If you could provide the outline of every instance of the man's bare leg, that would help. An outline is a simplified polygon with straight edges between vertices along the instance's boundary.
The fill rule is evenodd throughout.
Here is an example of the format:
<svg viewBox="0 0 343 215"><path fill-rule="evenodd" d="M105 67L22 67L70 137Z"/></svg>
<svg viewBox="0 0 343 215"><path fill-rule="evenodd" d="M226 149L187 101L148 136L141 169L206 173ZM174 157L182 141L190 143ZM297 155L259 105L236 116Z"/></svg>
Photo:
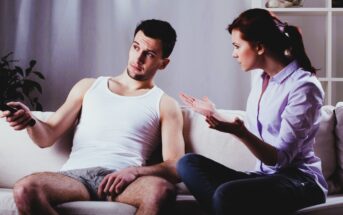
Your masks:
<svg viewBox="0 0 343 215"><path fill-rule="evenodd" d="M131 184L119 195L115 198L115 202L116 201L129 204L135 206L137 209L136 215L155 215L163 213L168 207L173 205L175 201L175 187L171 183L164 179L159 177L151 176L144 176L138 178Z"/></svg>
<svg viewBox="0 0 343 215"><path fill-rule="evenodd" d="M72 178L65 176L61 174L48 172L41 173L37 173L27 176L20 180L15 184L13 193L15 201L20 215L26 215L38 214L51 215L58 215L57 211L52 207L60 203L72 201L89 200L90 198L90 194L82 183Z"/></svg>

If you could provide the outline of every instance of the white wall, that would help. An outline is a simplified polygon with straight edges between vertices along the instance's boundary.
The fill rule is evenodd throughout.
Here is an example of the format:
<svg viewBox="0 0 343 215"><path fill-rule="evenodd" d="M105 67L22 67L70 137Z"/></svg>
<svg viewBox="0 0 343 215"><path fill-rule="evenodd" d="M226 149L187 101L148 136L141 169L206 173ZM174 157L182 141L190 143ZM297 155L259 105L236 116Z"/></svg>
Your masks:
<svg viewBox="0 0 343 215"><path fill-rule="evenodd" d="M78 80L84 77L96 77L102 75L116 75L122 72L127 62L128 50L133 37L133 32L138 22L144 19L156 18L168 21L176 28L178 39L168 68L157 74L156 83L170 95L178 99L177 95L181 91L200 97L206 95L216 103L218 108L244 109L247 96L250 89L250 74L244 74L231 56L232 47L230 34L225 29L240 12L249 8L251 4L250 0L239 1L219 0L99 0L0 0L0 57L10 51L14 51L21 64L26 65L30 59L36 59L38 63L37 69L45 75L47 80L43 82L43 93L41 100L45 110L54 110L62 104L70 89Z"/></svg>

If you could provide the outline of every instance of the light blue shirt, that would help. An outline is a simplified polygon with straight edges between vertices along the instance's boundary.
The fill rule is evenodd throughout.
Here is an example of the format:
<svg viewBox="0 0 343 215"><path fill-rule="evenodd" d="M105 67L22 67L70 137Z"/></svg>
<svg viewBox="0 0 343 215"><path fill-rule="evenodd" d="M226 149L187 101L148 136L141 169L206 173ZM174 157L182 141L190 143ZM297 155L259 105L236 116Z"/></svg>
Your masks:
<svg viewBox="0 0 343 215"><path fill-rule="evenodd" d="M262 163L258 162L256 166L256 171L265 174L272 174L284 167L296 167L313 178L327 195L327 185L321 170L321 161L314 153L315 135L319 128L320 119L320 109L323 104L324 93L320 83L315 76L299 67L297 63L293 61L269 80L269 84L260 101L260 109L258 112L258 103L262 89L263 73L258 75L254 83L247 102L247 116L246 123L249 130L265 142L275 147L279 153L276 166L269 166Z"/></svg>

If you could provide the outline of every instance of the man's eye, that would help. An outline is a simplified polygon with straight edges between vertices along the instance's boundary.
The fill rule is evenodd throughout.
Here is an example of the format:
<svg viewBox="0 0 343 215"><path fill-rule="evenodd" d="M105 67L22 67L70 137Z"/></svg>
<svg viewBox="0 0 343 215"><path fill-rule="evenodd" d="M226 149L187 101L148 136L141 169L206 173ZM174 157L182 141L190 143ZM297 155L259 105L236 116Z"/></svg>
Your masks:
<svg viewBox="0 0 343 215"><path fill-rule="evenodd" d="M156 56L155 55L151 53L147 53L147 56L152 58L152 57Z"/></svg>

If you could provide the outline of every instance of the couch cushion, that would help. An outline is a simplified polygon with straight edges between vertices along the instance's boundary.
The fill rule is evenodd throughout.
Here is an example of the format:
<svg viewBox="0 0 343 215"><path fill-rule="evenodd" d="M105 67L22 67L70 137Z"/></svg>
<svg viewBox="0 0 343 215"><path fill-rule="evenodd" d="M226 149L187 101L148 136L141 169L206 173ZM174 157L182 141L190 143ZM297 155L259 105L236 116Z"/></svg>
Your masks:
<svg viewBox="0 0 343 215"><path fill-rule="evenodd" d="M322 164L322 170L329 187L329 194L337 192L340 188L339 184L337 184L337 178L334 173L335 173L337 166L337 161L335 143L335 137L334 133L335 125L335 118L334 111L335 107L327 105L321 108L321 117L320 126L315 138L316 142L314 148L316 155L321 158Z"/></svg>
<svg viewBox="0 0 343 215"><path fill-rule="evenodd" d="M73 202L70 202L61 204L56 207L56 210L60 213L58 214L69 215L93 215L97 214L106 215L134 215L136 211L135 207L130 205L117 202L112 202L92 201L77 201Z"/></svg>
<svg viewBox="0 0 343 215"><path fill-rule="evenodd" d="M34 172L47 171L54 171L59 170L68 157L69 155L71 142L73 131L71 130L65 135L59 139L55 145L51 147L43 149L40 148L32 142L25 130L21 131L16 131L7 124L4 119L0 119L1 142L0 147L0 155L1 159L0 166L1 171L0 178L0 188L8 188L13 187L14 183L19 179ZM47 112L33 112L37 117L45 121L51 113Z"/></svg>
<svg viewBox="0 0 343 215"><path fill-rule="evenodd" d="M4 189L0 188L0 215L14 215L18 214L15 203L13 197L12 190L10 189Z"/></svg>
<svg viewBox="0 0 343 215"><path fill-rule="evenodd" d="M112 214L121 215L132 215L136 213L136 208L130 205L116 202L111 202L89 201L76 201L74 202L64 203L57 206L56 209L60 214L67 215L93 215L97 214L106 215L114 215ZM11 189L0 189L0 215L17 215L18 213L14 201Z"/></svg>
<svg viewBox="0 0 343 215"><path fill-rule="evenodd" d="M252 170L255 165L256 159L245 146L242 142L233 135L215 130L209 128L203 116L186 107L182 107L182 109L184 120L184 129L183 129L186 146L186 152L194 152L205 156L233 169L244 171ZM244 111L223 110L219 110L219 112L228 119L232 119L235 117L244 118Z"/></svg>
<svg viewBox="0 0 343 215"><path fill-rule="evenodd" d="M343 213L343 195L341 194L337 195L332 195L327 197L326 203L312 206L297 211L296 215L342 215Z"/></svg>
<svg viewBox="0 0 343 215"><path fill-rule="evenodd" d="M343 102L338 102L340 103L337 103L335 111L336 119L336 126L335 130L337 139L337 147L338 165L338 175L340 183L342 186L343 188Z"/></svg>

